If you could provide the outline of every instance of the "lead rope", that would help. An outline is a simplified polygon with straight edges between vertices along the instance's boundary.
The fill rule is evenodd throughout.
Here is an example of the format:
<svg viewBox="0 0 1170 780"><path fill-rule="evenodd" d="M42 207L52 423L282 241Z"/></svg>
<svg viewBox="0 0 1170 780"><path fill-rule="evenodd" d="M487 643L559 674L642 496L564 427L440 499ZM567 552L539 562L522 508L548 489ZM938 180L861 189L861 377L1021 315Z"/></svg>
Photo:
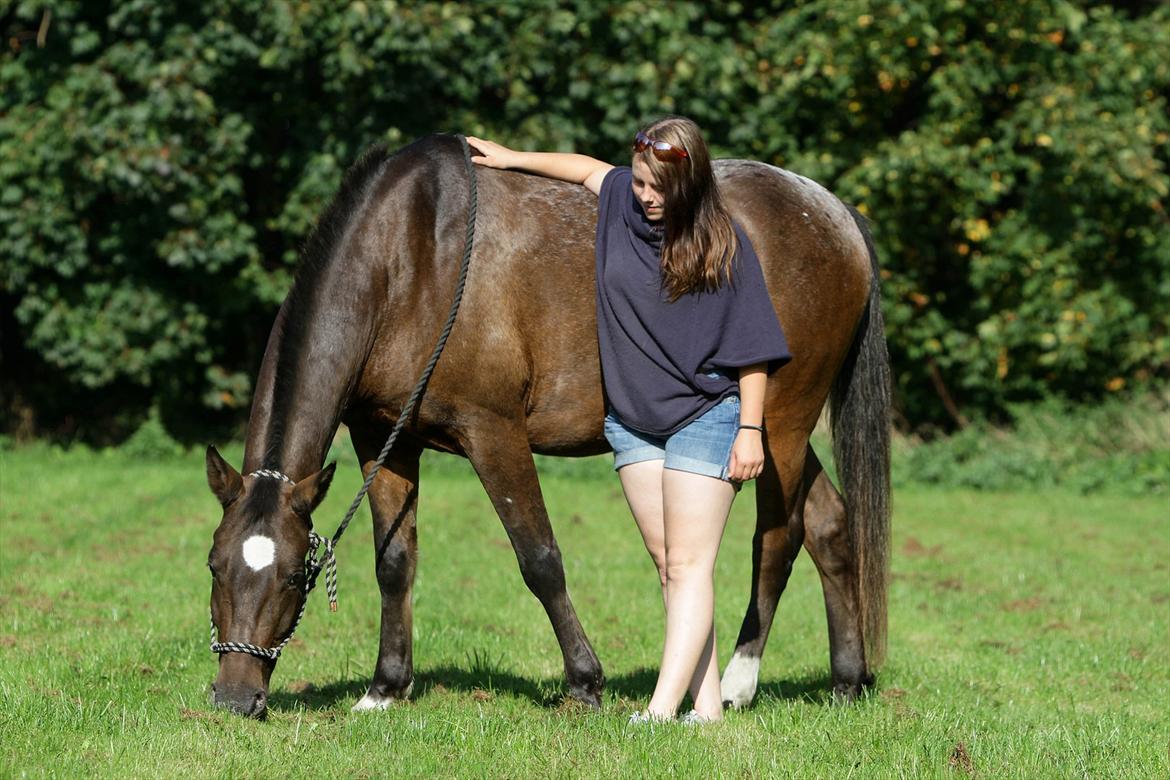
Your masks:
<svg viewBox="0 0 1170 780"><path fill-rule="evenodd" d="M474 242L474 231L478 206L477 182L469 146L465 136L458 133L469 183L469 208L464 250L452 305L432 355L379 455L331 540L310 531L309 537L310 546L306 562L306 581L302 606L288 634L275 648L262 648L249 643L233 642L218 642L214 617L211 618L211 651L217 653L240 652L275 661L291 639L305 611L310 593L322 568L326 570L326 588L331 611L337 611L337 596L335 548L361 504L416 404L423 394L455 323L465 286ZM253 472L248 476L270 478L293 483L292 479L277 470L261 469ZM325 551L318 557L318 550L323 547Z"/></svg>
<svg viewBox="0 0 1170 780"><path fill-rule="evenodd" d="M465 248L461 264L453 302L448 317L432 355L407 403L401 412L391 433L369 473L332 538L333 546L338 543L362 502L417 402L422 395L443 350L454 324L465 286L474 239L474 230L477 212L477 183L468 143L465 136L459 135L469 180L469 209L465 241Z"/></svg>

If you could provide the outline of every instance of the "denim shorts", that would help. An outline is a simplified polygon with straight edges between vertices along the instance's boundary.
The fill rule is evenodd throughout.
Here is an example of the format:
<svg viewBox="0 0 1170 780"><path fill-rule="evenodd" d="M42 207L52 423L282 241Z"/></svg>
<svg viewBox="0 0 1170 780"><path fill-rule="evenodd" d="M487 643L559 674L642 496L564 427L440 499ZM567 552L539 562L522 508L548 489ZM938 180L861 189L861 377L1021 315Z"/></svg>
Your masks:
<svg viewBox="0 0 1170 780"><path fill-rule="evenodd" d="M637 431L625 426L611 409L604 420L604 433L615 454L614 470L633 463L651 460L664 460L664 468L699 474L727 481L731 451L738 432L740 413L740 399L736 394L724 398L718 404L671 435L663 437Z"/></svg>

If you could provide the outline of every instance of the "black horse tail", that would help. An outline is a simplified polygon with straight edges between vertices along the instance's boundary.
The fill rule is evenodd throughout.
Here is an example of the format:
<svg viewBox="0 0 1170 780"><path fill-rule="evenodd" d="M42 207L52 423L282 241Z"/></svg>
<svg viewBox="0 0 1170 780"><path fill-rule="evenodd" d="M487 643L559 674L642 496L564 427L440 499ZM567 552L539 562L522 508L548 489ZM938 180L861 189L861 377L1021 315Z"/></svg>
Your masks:
<svg viewBox="0 0 1170 780"><path fill-rule="evenodd" d="M891 375L880 298L880 282L877 253L865 218L850 206L850 211L864 239L869 254L872 276L868 302L845 362L829 395L834 458L845 500L848 530L855 557L867 671L872 674L884 659L886 651L891 505L890 474L890 433Z"/></svg>

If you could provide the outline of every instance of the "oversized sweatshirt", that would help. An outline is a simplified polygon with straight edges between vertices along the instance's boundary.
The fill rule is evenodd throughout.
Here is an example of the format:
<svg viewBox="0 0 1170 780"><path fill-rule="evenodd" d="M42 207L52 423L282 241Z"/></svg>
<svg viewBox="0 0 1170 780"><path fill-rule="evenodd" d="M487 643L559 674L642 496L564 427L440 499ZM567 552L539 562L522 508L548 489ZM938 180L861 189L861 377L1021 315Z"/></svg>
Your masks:
<svg viewBox="0 0 1170 780"><path fill-rule="evenodd" d="M787 342L771 303L757 256L739 224L734 226L738 244L729 283L725 282L716 290L688 293L671 303L660 269L662 225L647 220L632 191L632 170L628 167L616 167L607 174L600 189L596 247L598 339L606 400L624 424L638 431L660 436L670 435L717 404L722 398L738 392L738 368L766 362L770 371L791 359Z"/></svg>

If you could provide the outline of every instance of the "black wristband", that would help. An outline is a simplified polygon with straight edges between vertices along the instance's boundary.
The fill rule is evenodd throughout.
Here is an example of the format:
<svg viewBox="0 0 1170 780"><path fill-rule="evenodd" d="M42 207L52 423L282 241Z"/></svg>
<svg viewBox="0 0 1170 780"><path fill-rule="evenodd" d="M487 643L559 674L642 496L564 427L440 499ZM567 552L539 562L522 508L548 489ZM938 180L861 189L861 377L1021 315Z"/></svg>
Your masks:
<svg viewBox="0 0 1170 780"><path fill-rule="evenodd" d="M738 427L740 430L745 429L755 430L763 433L764 429L762 425L758 425L740 424Z"/></svg>

